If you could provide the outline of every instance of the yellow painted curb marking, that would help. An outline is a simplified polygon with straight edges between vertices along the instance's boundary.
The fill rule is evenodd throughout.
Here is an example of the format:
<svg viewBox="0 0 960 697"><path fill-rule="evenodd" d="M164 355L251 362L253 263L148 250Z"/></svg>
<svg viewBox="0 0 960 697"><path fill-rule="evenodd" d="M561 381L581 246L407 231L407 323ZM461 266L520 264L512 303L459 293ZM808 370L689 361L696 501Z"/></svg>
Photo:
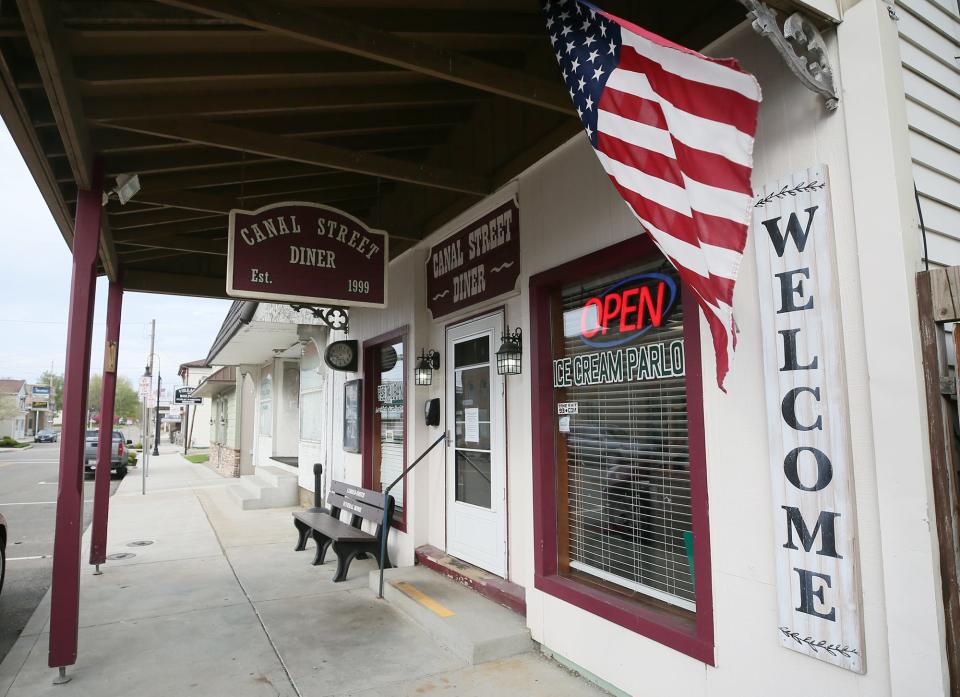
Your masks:
<svg viewBox="0 0 960 697"><path fill-rule="evenodd" d="M420 591L410 584L406 582L397 581L390 584L396 588L404 594L430 610L440 617L444 618L453 616L456 614L429 596Z"/></svg>

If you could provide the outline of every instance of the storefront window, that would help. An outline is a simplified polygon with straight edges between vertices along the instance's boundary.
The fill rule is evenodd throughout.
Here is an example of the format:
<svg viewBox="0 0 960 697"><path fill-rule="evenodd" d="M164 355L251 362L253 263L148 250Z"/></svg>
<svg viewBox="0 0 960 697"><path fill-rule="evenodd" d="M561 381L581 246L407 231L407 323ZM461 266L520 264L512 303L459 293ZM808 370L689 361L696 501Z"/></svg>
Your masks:
<svg viewBox="0 0 960 697"><path fill-rule="evenodd" d="M647 264L567 285L554 297L558 320L551 329L554 339L554 407L557 444L557 488L562 504L558 508L558 528L568 531L559 542L564 574L584 575L626 592L637 592L689 610L695 609L694 587L685 539L692 535L685 382L683 359L683 317L676 274L660 265Z"/></svg>
<svg viewBox="0 0 960 697"><path fill-rule="evenodd" d="M322 437L322 423L324 386L320 353L316 345L312 340L305 345L300 364L300 436L302 440L320 441Z"/></svg>
<svg viewBox="0 0 960 697"><path fill-rule="evenodd" d="M535 534L538 547L536 587L711 663L713 647L705 466L703 460L702 407L698 313L674 270L644 238L637 238L531 278L531 297L535 454ZM623 259L638 260L626 266Z"/></svg>
<svg viewBox="0 0 960 697"><path fill-rule="evenodd" d="M404 338L405 334L400 333L372 345L365 345L366 376L369 381L369 397L364 408L373 410L369 417L370 428L365 430L367 445L365 455L365 485L382 492L405 468L405 372L406 368ZM395 500L395 523L403 524L405 485L398 485L390 492Z"/></svg>
<svg viewBox="0 0 960 697"><path fill-rule="evenodd" d="M260 406L259 419L259 432L261 435L268 436L272 435L272 415L273 385L272 366L262 369L261 374L259 401Z"/></svg>

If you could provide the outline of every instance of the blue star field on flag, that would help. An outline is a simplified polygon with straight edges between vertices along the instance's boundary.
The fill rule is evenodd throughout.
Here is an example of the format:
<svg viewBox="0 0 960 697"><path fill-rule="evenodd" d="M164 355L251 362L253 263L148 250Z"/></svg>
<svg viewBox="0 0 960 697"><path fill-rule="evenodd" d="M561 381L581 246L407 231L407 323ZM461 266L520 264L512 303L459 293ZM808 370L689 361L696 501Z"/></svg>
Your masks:
<svg viewBox="0 0 960 697"><path fill-rule="evenodd" d="M597 146L597 106L608 78L618 64L621 45L621 27L603 15L592 5L574 0L548 0L543 7L552 46L576 110L593 145Z"/></svg>

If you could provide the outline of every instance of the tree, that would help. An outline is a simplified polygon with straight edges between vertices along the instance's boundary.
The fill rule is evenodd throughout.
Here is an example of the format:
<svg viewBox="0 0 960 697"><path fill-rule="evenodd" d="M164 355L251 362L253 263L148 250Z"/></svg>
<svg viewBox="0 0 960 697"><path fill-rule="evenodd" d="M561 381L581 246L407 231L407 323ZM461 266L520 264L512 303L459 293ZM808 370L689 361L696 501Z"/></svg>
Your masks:
<svg viewBox="0 0 960 697"><path fill-rule="evenodd" d="M93 412L98 413L101 411L102 383L102 378L100 374L92 374L89 381L87 401L87 408L88 412Z"/></svg>
<svg viewBox="0 0 960 697"><path fill-rule="evenodd" d="M37 384L48 385L52 385L51 404L52 411L57 412L62 411L63 387L64 380L62 375L54 373L48 370L43 372L37 380Z"/></svg>
<svg viewBox="0 0 960 697"><path fill-rule="evenodd" d="M116 385L114 413L116 417L121 417L135 419L139 416L140 412L139 396L129 379L123 376L119 376ZM87 410L99 413L102 407L101 399L102 395L102 378L100 374L94 374L90 377Z"/></svg>
<svg viewBox="0 0 960 697"><path fill-rule="evenodd" d="M118 378L116 392L115 413L118 416L130 419L137 419L140 415L141 407L138 393L134 388L131 382L128 378L122 376Z"/></svg>

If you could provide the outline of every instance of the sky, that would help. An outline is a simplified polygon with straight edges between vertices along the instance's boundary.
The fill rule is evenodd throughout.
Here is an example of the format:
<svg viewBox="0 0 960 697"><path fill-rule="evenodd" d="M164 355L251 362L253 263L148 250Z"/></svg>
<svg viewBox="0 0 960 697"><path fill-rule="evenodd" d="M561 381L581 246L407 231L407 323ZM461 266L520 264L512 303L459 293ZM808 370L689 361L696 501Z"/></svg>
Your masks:
<svg viewBox="0 0 960 697"><path fill-rule="evenodd" d="M0 373L0 377L35 381L45 369L62 374L65 362L69 294L71 275L71 254L5 126L0 122L0 209L4 218L0 231ZM137 387L150 354L150 320L156 319L155 376L159 367L164 387L179 384L178 370L181 363L204 358L230 305L229 301L140 293L125 293L122 308L118 371ZM102 369L108 282L104 276L97 280L91 371L98 374Z"/></svg>

